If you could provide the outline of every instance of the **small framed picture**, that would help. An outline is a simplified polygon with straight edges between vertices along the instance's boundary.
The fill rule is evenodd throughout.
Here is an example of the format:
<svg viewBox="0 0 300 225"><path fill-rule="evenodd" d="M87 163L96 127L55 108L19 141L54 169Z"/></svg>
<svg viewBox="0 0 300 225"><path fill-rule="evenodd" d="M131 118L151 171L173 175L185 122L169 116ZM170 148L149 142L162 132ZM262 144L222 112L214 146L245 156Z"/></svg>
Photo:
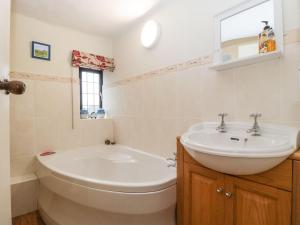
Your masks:
<svg viewBox="0 0 300 225"><path fill-rule="evenodd" d="M46 44L38 42L32 41L32 58L40 59L42 60L46 60L50 61L51 57L51 46L48 44Z"/></svg>

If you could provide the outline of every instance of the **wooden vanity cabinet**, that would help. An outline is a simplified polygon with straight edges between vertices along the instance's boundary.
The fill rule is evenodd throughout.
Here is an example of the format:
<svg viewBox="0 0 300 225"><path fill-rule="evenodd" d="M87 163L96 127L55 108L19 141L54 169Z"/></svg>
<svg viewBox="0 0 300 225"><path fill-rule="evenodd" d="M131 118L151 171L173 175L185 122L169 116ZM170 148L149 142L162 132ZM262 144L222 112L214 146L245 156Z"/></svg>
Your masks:
<svg viewBox="0 0 300 225"><path fill-rule="evenodd" d="M224 177L223 175L211 170L191 164L185 164L184 167L184 204L184 209L183 213L184 225L197 225L195 224L203 225L201 224L210 225L219 225L223 224L224 216L224 198L221 192L223 192L224 181Z"/></svg>
<svg viewBox="0 0 300 225"><path fill-rule="evenodd" d="M197 162L185 151L183 147L178 140L178 190L177 194L178 208L178 225L300 225L299 216L295 216L292 212L300 214L300 208L298 209L300 202L295 202L295 196L299 201L300 181L293 182L293 160L288 160L274 169L261 174L248 176L232 176L217 172L204 167ZM298 174L300 177L300 163L294 164L299 168ZM291 200L294 196L294 201Z"/></svg>
<svg viewBox="0 0 300 225"><path fill-rule="evenodd" d="M286 191L260 184L250 181L225 175L225 187L226 193L232 193L231 197L225 196L225 207L226 211L224 220L226 225L291 225L291 192Z"/></svg>

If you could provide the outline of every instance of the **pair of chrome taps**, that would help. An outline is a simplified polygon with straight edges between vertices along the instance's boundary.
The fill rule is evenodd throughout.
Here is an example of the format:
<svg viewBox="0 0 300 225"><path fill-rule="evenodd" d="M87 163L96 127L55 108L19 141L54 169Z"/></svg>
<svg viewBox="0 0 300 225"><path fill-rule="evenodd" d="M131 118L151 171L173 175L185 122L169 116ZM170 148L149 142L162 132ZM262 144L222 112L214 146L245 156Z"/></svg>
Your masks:
<svg viewBox="0 0 300 225"><path fill-rule="evenodd" d="M175 151L173 154L173 158L167 158L166 160L168 164L168 167L172 167L176 168L177 164L177 154Z"/></svg>
<svg viewBox="0 0 300 225"><path fill-rule="evenodd" d="M260 126L258 124L258 118L262 117L262 114L258 113L254 113L249 115L251 116L249 117L254 118L254 123L252 127L253 128L248 129L247 132L248 133L252 133L252 136L259 136L261 135L260 130ZM221 117L221 124L215 129L217 130L221 133L226 133L227 131L227 126L226 126L224 118L229 114L225 113L221 113L217 116Z"/></svg>

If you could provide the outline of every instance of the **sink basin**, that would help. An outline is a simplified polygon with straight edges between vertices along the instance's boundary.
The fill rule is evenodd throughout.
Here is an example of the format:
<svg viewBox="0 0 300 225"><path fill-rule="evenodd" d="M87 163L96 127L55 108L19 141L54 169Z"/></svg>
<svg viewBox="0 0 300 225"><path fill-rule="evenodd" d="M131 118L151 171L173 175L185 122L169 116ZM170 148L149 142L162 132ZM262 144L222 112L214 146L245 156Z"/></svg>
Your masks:
<svg viewBox="0 0 300 225"><path fill-rule="evenodd" d="M190 155L197 161L208 168L224 173L235 175L247 175L260 173L269 170L282 162L298 149L299 145L299 129L290 127L281 126L266 124L260 124L260 130L261 136L253 136L246 131L253 126L249 123L235 122L227 123L226 125L227 133L221 133L216 130L219 124L214 122L208 123L200 123L193 126L181 137L181 142Z"/></svg>

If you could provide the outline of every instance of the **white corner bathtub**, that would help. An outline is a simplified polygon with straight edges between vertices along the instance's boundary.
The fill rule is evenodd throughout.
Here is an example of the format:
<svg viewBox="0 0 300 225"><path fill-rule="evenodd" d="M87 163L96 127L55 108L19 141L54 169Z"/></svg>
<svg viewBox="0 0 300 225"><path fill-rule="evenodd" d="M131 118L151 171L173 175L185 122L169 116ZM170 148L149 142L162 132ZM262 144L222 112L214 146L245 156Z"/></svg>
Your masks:
<svg viewBox="0 0 300 225"><path fill-rule="evenodd" d="M100 145L64 151L60 151L53 155L43 156L37 155L38 163L37 175L40 181L40 188L38 202L40 213L47 225L175 225L176 185L176 169L168 166L165 159L123 146L118 145L112 146Z"/></svg>

